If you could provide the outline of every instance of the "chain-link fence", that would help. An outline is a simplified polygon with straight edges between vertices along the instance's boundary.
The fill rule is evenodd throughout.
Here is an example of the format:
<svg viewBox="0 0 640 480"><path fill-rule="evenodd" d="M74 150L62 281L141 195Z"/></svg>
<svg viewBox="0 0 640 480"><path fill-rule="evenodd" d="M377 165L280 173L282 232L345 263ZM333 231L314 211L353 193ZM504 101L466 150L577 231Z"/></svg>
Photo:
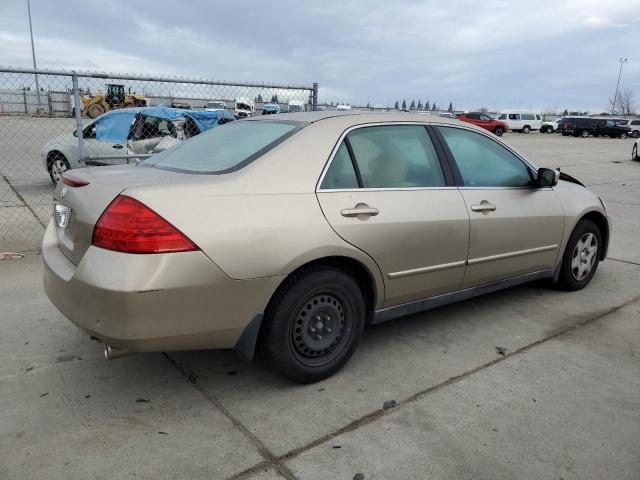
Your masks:
<svg viewBox="0 0 640 480"><path fill-rule="evenodd" d="M7 68L0 67L0 252L30 252L39 250L43 231L50 218L53 186L65 170L88 166L121 164L135 162L212 128L249 116L285 112L313 110L317 108L318 86L282 85L259 83L237 83L181 78L166 78L86 72L74 72Z"/></svg>

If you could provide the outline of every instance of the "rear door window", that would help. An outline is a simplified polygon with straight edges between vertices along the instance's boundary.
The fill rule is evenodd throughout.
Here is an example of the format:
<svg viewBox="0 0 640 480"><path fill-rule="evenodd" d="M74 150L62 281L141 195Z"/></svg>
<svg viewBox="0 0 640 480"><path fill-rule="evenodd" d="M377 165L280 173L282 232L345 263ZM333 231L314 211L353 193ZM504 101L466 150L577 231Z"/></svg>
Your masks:
<svg viewBox="0 0 640 480"><path fill-rule="evenodd" d="M520 120L520 114L508 114L509 120Z"/></svg>
<svg viewBox="0 0 640 480"><path fill-rule="evenodd" d="M393 188L438 187L445 186L445 178L435 149L424 126L416 125L393 125L384 126L365 127L352 131L347 137L352 149L364 188Z"/></svg>
<svg viewBox="0 0 640 480"><path fill-rule="evenodd" d="M438 127L444 138L446 143L454 158L464 182L464 186L473 187L525 187L531 184L532 178L528 168L524 162L499 143L481 134L464 129L452 127Z"/></svg>

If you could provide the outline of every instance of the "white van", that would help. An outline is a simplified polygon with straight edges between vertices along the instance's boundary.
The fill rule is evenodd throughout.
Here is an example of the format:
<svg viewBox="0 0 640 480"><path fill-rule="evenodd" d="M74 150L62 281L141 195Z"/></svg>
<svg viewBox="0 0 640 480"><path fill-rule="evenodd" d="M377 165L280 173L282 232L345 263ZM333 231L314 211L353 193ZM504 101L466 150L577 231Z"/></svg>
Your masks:
<svg viewBox="0 0 640 480"><path fill-rule="evenodd" d="M505 122L510 130L524 133L528 133L533 130L540 130L542 123L541 111L529 110L501 110L496 119Z"/></svg>
<svg viewBox="0 0 640 480"><path fill-rule="evenodd" d="M253 116L255 109L254 101L248 97L238 97L235 101L235 106L234 113L237 118L244 118Z"/></svg>

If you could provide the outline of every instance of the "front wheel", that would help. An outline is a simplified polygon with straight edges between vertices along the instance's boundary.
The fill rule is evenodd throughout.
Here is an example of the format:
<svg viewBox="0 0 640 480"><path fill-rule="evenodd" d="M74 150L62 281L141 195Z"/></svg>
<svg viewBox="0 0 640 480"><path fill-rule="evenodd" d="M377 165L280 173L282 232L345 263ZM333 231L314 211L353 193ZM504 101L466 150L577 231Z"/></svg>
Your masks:
<svg viewBox="0 0 640 480"><path fill-rule="evenodd" d="M532 129L528 126L524 126L522 130L522 133L527 134L529 134L531 130Z"/></svg>
<svg viewBox="0 0 640 480"><path fill-rule="evenodd" d="M587 138L589 136L589 132L588 130L584 130L580 132L580 136L583 138Z"/></svg>
<svg viewBox="0 0 640 480"><path fill-rule="evenodd" d="M600 255L602 247L602 238L601 233L596 224L589 220L585 219L579 222L572 233L567 244L563 257L559 279L557 284L559 288L570 291L579 290L587 286L593 277L598 267Z"/></svg>
<svg viewBox="0 0 640 480"><path fill-rule="evenodd" d="M623 132L624 133L620 133L618 137L620 139L625 139L627 138L627 134Z"/></svg>
<svg viewBox="0 0 640 480"><path fill-rule="evenodd" d="M493 132L495 135L499 137L503 135L504 131L502 127L496 127Z"/></svg>
<svg viewBox="0 0 640 480"><path fill-rule="evenodd" d="M640 157L638 155L638 145L637 143L633 145L631 157L633 159L631 160L640 161Z"/></svg>
<svg viewBox="0 0 640 480"><path fill-rule="evenodd" d="M307 267L287 278L268 306L259 339L260 349L268 362L291 380L302 383L316 382L333 375L346 363L355 350L363 331L365 322L365 303L363 293L354 279L339 269L326 266Z"/></svg>

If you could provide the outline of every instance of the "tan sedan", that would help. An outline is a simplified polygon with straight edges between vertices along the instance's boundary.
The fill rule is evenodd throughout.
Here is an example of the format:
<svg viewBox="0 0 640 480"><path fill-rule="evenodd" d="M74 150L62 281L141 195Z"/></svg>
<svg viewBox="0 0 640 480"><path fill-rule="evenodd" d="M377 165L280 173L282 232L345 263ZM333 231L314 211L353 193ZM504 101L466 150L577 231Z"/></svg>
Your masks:
<svg viewBox="0 0 640 480"><path fill-rule="evenodd" d="M258 348L270 363L293 380L312 383L338 371L354 352L365 326L533 280L547 278L570 291L587 286L608 249L609 223L603 202L575 179L550 169L538 169L492 134L454 120L399 113L318 112L268 116L235 122L210 131L136 165L84 169L67 173L55 192L54 216L43 239L44 281L48 297L67 318L104 341L108 352L233 348L241 358L250 360Z"/></svg>

